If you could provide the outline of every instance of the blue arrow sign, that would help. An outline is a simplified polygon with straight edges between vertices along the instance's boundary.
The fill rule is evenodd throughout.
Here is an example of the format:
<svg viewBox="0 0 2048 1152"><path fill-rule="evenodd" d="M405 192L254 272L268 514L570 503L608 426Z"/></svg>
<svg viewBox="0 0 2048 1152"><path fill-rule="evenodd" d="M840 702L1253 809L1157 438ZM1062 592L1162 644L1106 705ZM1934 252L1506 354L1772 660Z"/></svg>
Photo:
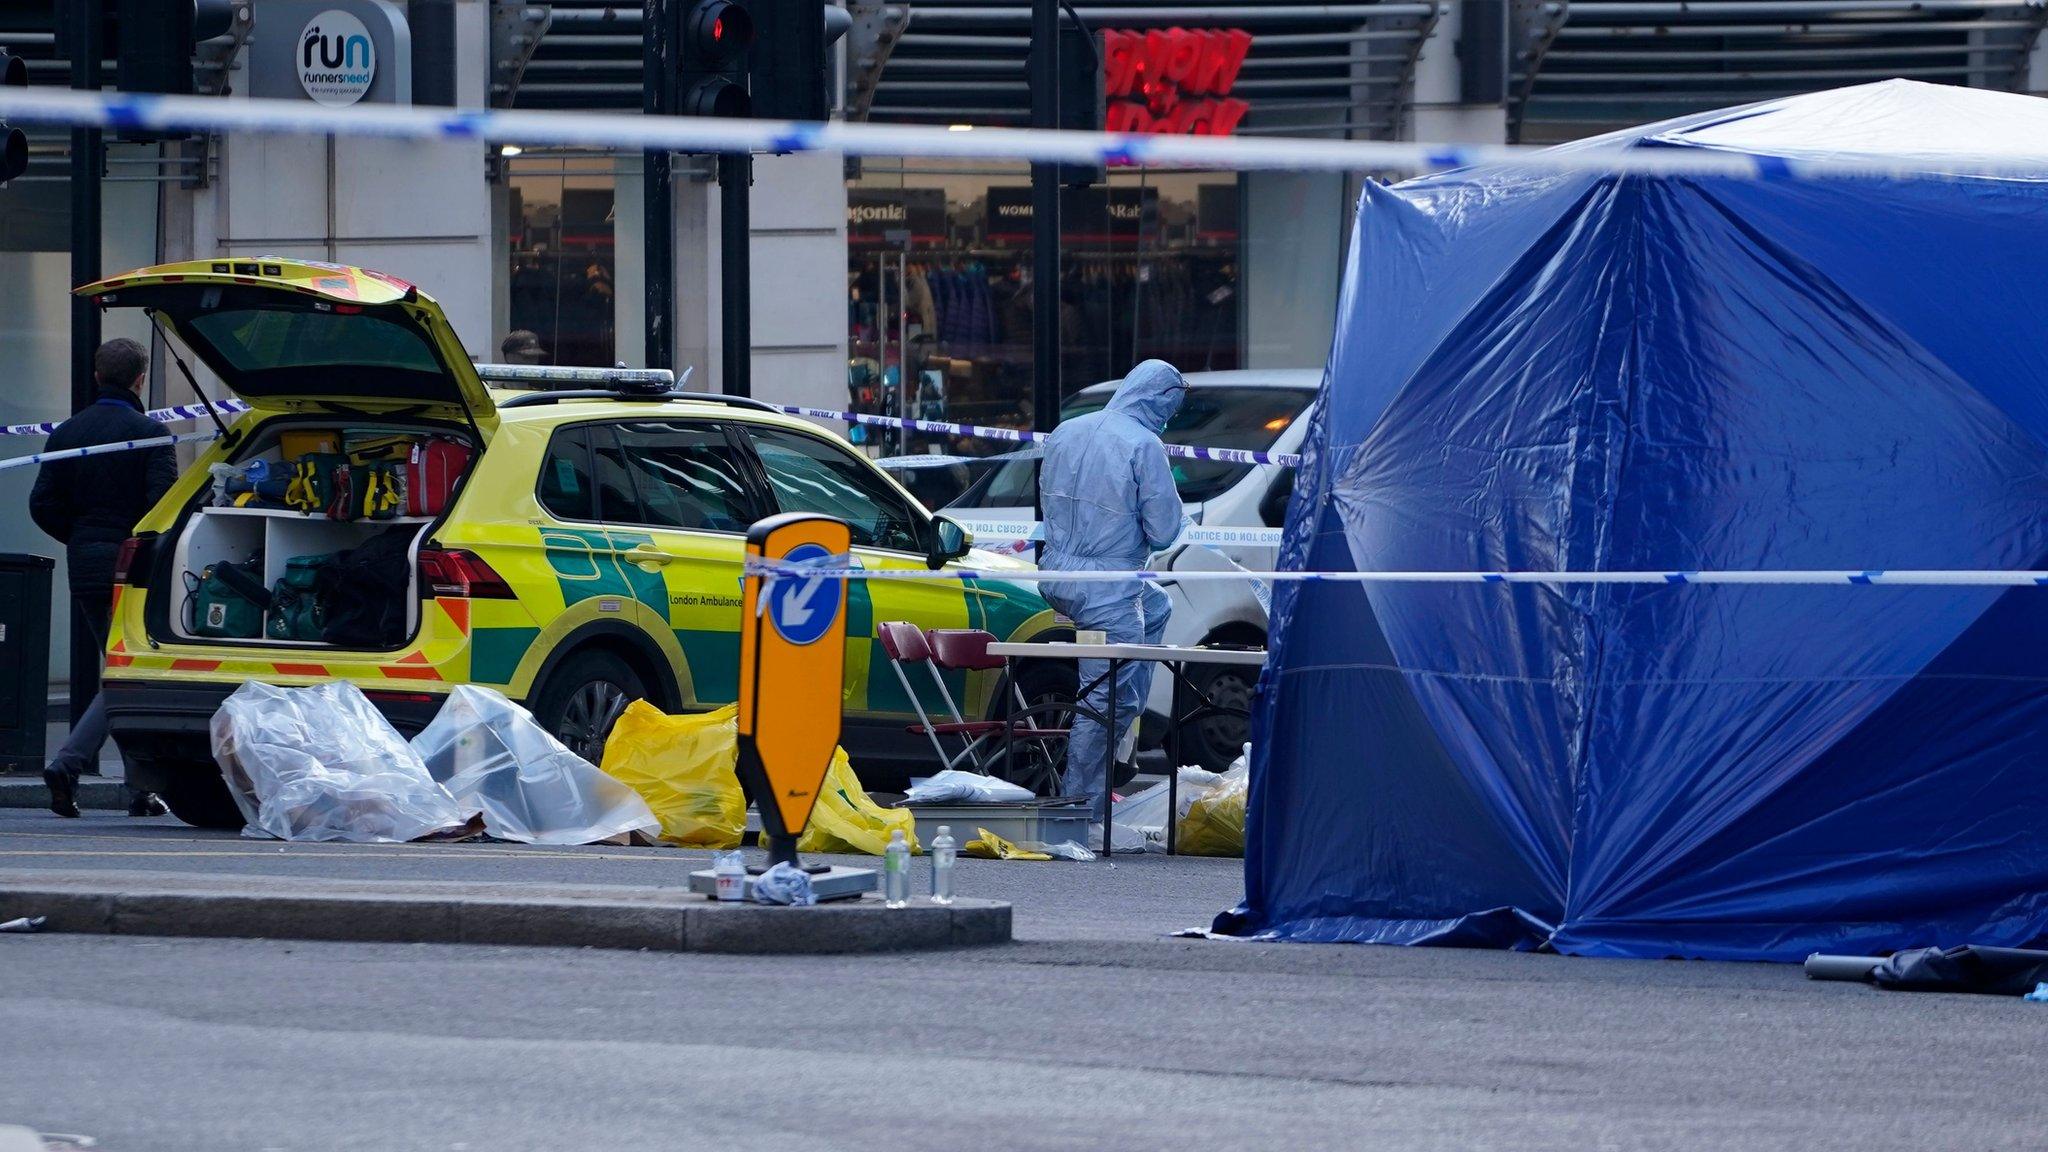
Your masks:
<svg viewBox="0 0 2048 1152"><path fill-rule="evenodd" d="M831 628L840 611L843 589L842 581L823 577L786 576L774 580L769 590L769 614L778 633L793 644L805 645L815 642ZM791 564L830 558L831 553L817 544L804 544L791 549L781 560Z"/></svg>

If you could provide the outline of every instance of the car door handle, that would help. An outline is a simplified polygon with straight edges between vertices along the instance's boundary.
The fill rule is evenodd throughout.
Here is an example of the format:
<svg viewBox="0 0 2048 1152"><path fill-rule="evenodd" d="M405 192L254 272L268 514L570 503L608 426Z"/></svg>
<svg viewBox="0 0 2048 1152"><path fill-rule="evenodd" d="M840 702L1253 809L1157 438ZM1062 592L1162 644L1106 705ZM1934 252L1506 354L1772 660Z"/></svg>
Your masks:
<svg viewBox="0 0 2048 1152"><path fill-rule="evenodd" d="M647 567L665 567L674 560L673 556L651 544L642 543L629 550L626 555L630 562Z"/></svg>

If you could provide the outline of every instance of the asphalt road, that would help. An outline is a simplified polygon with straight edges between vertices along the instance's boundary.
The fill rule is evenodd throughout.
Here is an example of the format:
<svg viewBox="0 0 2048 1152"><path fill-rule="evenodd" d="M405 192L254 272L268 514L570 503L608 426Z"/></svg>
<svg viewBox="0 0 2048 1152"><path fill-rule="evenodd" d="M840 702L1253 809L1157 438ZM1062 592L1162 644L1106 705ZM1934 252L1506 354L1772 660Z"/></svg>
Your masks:
<svg viewBox="0 0 2048 1152"><path fill-rule="evenodd" d="M781 959L534 949L0 935L0 1121L90 1135L105 1149L846 1149L1417 1148L1816 1149L2039 1148L2048 1142L2048 1102L2039 1085L2048 1008L2002 998L1905 994L1809 981L1787 966L1603 961L1495 953L1173 940L1160 934L1201 920L1236 894L1235 862L1149 858L1094 865L969 863L962 887L1019 902L1018 945L908 956ZM28 814L0 819L0 867L160 869L652 883L695 853L448 846L398 849L282 846L115 818L64 823Z"/></svg>

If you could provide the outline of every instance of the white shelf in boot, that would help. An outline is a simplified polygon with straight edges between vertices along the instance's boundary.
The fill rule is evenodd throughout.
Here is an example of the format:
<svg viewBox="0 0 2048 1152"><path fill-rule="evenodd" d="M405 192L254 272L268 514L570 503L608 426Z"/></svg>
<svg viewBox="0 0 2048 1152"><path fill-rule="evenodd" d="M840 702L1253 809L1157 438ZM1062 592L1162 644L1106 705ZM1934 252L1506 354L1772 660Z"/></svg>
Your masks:
<svg viewBox="0 0 2048 1152"><path fill-rule="evenodd" d="M211 516L246 517L277 519L289 521L343 523L378 525L426 524L431 522L435 517L419 516L400 516L380 520L367 518L347 521L333 521L323 515L318 515L287 508L216 506L208 506L199 510L199 514Z"/></svg>

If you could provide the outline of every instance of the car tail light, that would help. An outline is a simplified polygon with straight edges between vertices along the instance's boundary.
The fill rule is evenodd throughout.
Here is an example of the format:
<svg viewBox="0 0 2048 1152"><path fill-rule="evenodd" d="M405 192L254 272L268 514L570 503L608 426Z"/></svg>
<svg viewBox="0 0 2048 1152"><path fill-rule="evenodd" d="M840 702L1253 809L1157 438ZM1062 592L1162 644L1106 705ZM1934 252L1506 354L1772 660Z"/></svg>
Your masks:
<svg viewBox="0 0 2048 1152"><path fill-rule="evenodd" d="M113 579L116 584L135 586L146 584L157 537L154 532L129 537L120 546L115 563Z"/></svg>
<svg viewBox="0 0 2048 1152"><path fill-rule="evenodd" d="M430 596L478 599L514 599L515 595L509 584L480 557L466 550L423 549L419 554L419 568L423 588Z"/></svg>

